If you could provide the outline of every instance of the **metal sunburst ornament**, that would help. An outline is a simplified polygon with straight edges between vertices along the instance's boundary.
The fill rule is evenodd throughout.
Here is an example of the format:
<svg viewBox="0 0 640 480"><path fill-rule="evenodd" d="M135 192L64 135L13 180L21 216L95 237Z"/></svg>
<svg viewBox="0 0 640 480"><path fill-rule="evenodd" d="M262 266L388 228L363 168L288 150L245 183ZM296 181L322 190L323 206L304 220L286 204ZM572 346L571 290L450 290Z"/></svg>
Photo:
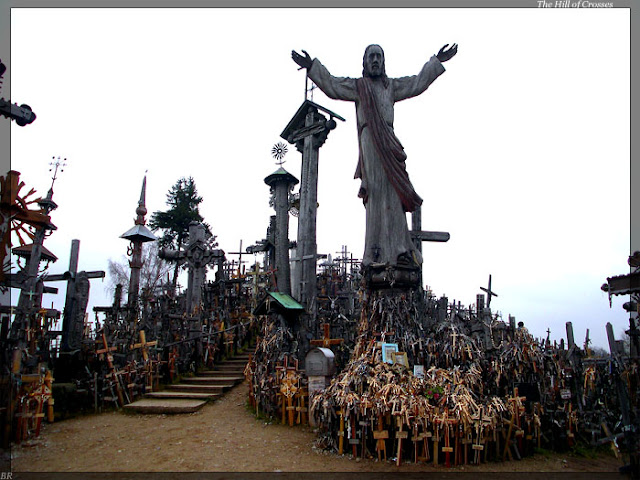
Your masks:
<svg viewBox="0 0 640 480"><path fill-rule="evenodd" d="M283 158L287 154L288 150L287 145L281 142L278 142L272 147L271 154L277 161L276 163L281 166L284 162Z"/></svg>

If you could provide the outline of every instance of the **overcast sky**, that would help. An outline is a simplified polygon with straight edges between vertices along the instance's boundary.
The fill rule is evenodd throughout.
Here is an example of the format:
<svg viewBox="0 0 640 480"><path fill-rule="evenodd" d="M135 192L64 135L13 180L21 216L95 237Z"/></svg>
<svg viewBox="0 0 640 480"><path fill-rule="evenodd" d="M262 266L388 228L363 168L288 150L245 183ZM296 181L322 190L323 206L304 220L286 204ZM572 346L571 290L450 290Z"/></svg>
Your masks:
<svg viewBox="0 0 640 480"><path fill-rule="evenodd" d="M630 12L626 9L65 9L15 8L11 10L11 100L31 105L38 119L28 127L11 126L11 167L44 197L52 181L48 166L53 156L66 158L68 166L55 183L53 222L58 228L44 244L60 258L49 270L60 274L67 269L72 239L80 239L80 270L107 270L107 259L122 260L128 243L118 237L132 226L143 177L147 172L147 206L149 213L166 209L165 194L180 177L192 176L204 200L200 210L226 252L235 252L265 237L271 209L264 178L278 168L269 152L304 99L305 75L290 58L291 49L306 50L337 76L361 76L363 49L373 42L384 47L388 76L412 75L446 43L459 43L459 54L444 65L447 71L422 95L396 104L395 130L408 156L406 166L415 188L424 200L422 229L451 232L449 243L423 244L425 282L436 293L471 305L491 274L498 297L491 300L493 309L523 322L535 336L565 337L565 322L572 321L577 343L582 344L587 327L596 346L606 346L605 323L611 321L618 336L628 325L628 316L621 308L624 298L614 298L613 309L601 287L607 277L628 272L630 200ZM336 254L344 244L358 258L363 253L365 213L353 175L358 155L354 104L332 100L316 90L314 101L344 117L320 151L318 199L318 252ZM90 306L111 304L106 281L92 280ZM301 155L290 145L284 168L300 179ZM43 304L63 310L64 284L58 283L60 295L46 295ZM291 235L294 239L297 226L292 218Z"/></svg>

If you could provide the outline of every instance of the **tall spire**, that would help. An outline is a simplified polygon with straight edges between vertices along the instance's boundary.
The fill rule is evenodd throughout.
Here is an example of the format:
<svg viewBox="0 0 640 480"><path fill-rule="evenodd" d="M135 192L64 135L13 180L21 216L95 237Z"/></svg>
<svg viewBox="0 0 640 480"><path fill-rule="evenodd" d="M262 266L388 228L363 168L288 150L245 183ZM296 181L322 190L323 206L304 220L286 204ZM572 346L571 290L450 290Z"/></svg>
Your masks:
<svg viewBox="0 0 640 480"><path fill-rule="evenodd" d="M135 225L144 225L146 222L145 217L147 213L146 204L145 206L146 198L146 175L147 171L146 170L142 185L141 193L137 209L136 210L137 217L135 221Z"/></svg>

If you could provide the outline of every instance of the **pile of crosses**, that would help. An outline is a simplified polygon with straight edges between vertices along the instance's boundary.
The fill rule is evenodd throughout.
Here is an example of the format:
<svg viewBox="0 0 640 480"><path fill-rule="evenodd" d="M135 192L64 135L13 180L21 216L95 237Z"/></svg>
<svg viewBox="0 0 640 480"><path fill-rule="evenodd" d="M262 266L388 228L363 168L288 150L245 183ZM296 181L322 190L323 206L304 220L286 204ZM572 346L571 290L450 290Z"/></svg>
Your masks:
<svg viewBox="0 0 640 480"><path fill-rule="evenodd" d="M298 368L299 362L297 356L295 338L283 320L276 315L265 315L260 318L262 327L260 335L257 340L256 348L249 361L244 372L249 384L249 403L255 411L257 416L261 415L273 418L279 418L283 424L307 424L308 392L306 379L303 372Z"/></svg>
<svg viewBox="0 0 640 480"><path fill-rule="evenodd" d="M250 313L250 294L244 288L247 278L243 277L229 281L209 282L203 286L202 302L187 315L184 305L186 294L176 296L164 294L149 296L138 313L140 319L132 323L126 308L119 308L116 300L113 307L96 307L96 330L94 355L98 356L87 373L93 372L93 383L98 379L99 385L87 387L98 394L102 401L112 401L121 406L150 391L157 390L161 383L172 382L182 375L194 373L200 368L211 368L224 357L232 356L243 346L249 343L254 331L255 321ZM98 318L98 312L105 315L103 319ZM92 378L87 378L84 383L90 383Z"/></svg>
<svg viewBox="0 0 640 480"><path fill-rule="evenodd" d="M637 401L629 423L619 421L622 391L637 399L639 377L633 362L617 370L614 356L598 359L591 358L587 338L584 352L575 345L570 324L567 325L568 345L535 338L511 316L506 324L480 302L465 309L454 302L450 305L445 297L437 300L428 292L403 292L379 294L373 292L364 302L360 319L359 334L351 360L326 389L311 394L311 415L319 430L319 445L358 457L386 459L389 450L398 466L402 461L427 462L448 466L498 460L520 459L540 447L561 450L572 447L579 440L592 445L608 443L615 449L616 441L637 421ZM621 379L627 388L615 388Z"/></svg>
<svg viewBox="0 0 640 480"><path fill-rule="evenodd" d="M21 290L17 306L0 307L0 359L1 381L5 388L0 389L0 422L3 446L12 441L20 442L39 434L42 420L54 421L54 412L62 417L75 412L122 406L182 375L212 364L234 353L252 338L255 321L250 313L255 302L251 278L239 271L233 275L219 275L214 282L204 282L203 265L192 260L199 258L219 261L219 271L230 271L221 252L202 245L198 235L201 228L194 224L188 252L176 260L187 262L191 275L200 279L200 283L195 282L181 295L176 295L169 284L152 291L143 288L138 296L130 287L128 302L122 305L123 287L116 287L113 304L105 307L94 307L95 321L91 325L86 314L90 279L104 277L104 272L78 271L79 239L72 242L69 270L61 274L47 274L46 267L57 258L43 246L43 241L55 228L48 214L56 208L51 187L46 198L34 198L34 189L25 194L19 173L13 171L0 179L3 265L11 253L26 261L16 274L4 269L0 273L0 288L16 288ZM43 294L58 292L48 282L66 282L67 291L64 312L42 307ZM142 222L136 224L132 241L140 241ZM14 232L24 244L11 249L11 236ZM136 213L144 214L144 182L141 200ZM204 250L204 257L190 254L199 248ZM26 236L34 241L30 246L21 239ZM62 312L62 329L56 326Z"/></svg>

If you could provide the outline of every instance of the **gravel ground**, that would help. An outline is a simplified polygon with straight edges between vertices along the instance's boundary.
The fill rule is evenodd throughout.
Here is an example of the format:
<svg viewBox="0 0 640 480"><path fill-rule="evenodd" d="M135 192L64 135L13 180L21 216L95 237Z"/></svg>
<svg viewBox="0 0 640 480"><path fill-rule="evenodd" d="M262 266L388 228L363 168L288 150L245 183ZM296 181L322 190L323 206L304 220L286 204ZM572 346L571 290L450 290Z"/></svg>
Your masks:
<svg viewBox="0 0 640 480"><path fill-rule="evenodd" d="M311 428L300 426L292 428L258 419L248 411L245 405L248 389L244 382L233 389L220 399L207 405L197 413L183 415L151 415L127 414L114 412L84 416L45 425L39 438L11 447L11 469L15 472L287 472L566 472L616 472L622 461L607 454L590 459L569 454L538 455L519 461L483 464L478 466L461 466L448 469L442 466L404 463L399 467L390 462L354 459L346 455L340 456L321 451L314 447L316 437Z"/></svg>

